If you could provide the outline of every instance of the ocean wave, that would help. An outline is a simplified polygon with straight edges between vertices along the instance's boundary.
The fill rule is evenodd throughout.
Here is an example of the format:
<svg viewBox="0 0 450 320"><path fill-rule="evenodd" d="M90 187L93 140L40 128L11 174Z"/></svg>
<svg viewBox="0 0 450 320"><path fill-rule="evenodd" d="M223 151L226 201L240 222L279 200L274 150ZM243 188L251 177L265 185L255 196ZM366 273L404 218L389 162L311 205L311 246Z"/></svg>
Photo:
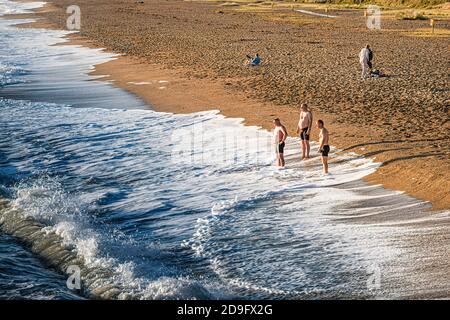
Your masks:
<svg viewBox="0 0 450 320"><path fill-rule="evenodd" d="M5 64L0 62L0 87L5 87L3 86L14 84L23 83L27 82L21 76L27 75L27 71L23 69L20 67L8 64Z"/></svg>
<svg viewBox="0 0 450 320"><path fill-rule="evenodd" d="M75 265L81 269L81 277L83 288L80 293L89 297L107 299L185 299L212 298L207 290L198 283L185 277L163 277L153 280L146 279L136 276L134 270L135 266L132 261L119 262L117 259L104 255L100 247L103 243L111 240L105 239L106 235L102 233L102 228L96 228L87 221L86 216L93 208L91 203L87 203L79 196L65 193L58 179L44 174L38 174L38 178L34 177L31 181L22 181L14 187L13 201L2 200L0 214L0 224L3 231L20 239L31 247L32 251L64 274L68 273L68 268Z"/></svg>
<svg viewBox="0 0 450 320"><path fill-rule="evenodd" d="M10 14L16 14L27 13L34 9L40 8L40 7L44 6L46 2L37 1L33 2L18 2L7 0L3 0L1 1L0 2L0 16Z"/></svg>
<svg viewBox="0 0 450 320"><path fill-rule="evenodd" d="M105 298L160 299L232 297L285 298L307 298L340 296L365 297L373 295L365 289L366 270L373 263L396 264L404 252L397 242L407 231L402 225L396 231L396 238L391 236L391 227L371 223L378 215L395 224L403 207L421 211L425 207L413 199L378 187L369 189L360 179L376 170L380 164L351 153L340 152L334 148L330 157L331 175L323 175L318 157L303 163L298 158L298 138L291 138L287 140L286 155L289 165L287 169L279 169L271 165L272 158L271 135L266 132L254 133L260 129L243 126L239 120L225 118L212 111L189 115L176 115L136 110L77 109L62 105L3 99L0 104L3 117L0 123L0 132L13 134L0 134L0 172L10 211L18 214L4 218L8 232L24 238L37 253L59 265L62 273L72 261L83 264L84 285L89 293ZM216 157L191 161L171 162L171 148L178 146L179 139L167 139L167 132L180 128L191 133L203 129L201 150L193 143L183 151L190 154L215 152L223 142L214 135L217 130L224 130L228 137L248 137L252 147L246 148L239 144L232 144L232 160ZM253 157L240 156L249 152Z"/></svg>
<svg viewBox="0 0 450 320"><path fill-rule="evenodd" d="M133 262L119 263L113 258L102 257L98 255L98 244L95 233L91 230L82 230L90 236L80 236L80 225L68 222L60 222L53 226L47 226L26 215L14 205L9 204L5 199L0 201L0 224L2 231L14 236L30 246L31 250L50 265L56 268L63 274L71 275L70 267L76 266L80 268L82 285L80 293L88 297L106 299L210 299L211 295L199 284L186 278L162 277L154 281L149 281L135 276Z"/></svg>

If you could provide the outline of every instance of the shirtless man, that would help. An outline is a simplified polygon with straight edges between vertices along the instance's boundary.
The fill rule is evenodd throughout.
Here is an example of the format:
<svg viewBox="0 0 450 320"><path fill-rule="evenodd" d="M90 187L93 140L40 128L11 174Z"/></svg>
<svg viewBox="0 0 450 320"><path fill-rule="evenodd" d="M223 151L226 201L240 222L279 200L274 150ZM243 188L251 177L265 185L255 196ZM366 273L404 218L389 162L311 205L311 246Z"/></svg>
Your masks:
<svg viewBox="0 0 450 320"><path fill-rule="evenodd" d="M328 154L330 150L329 141L329 134L328 130L324 127L324 123L323 120L318 120L317 123L317 127L320 131L319 136L319 141L320 145L318 151L320 154L321 152L321 158L323 166L323 170L325 174L328 174Z"/></svg>
<svg viewBox="0 0 450 320"><path fill-rule="evenodd" d="M273 120L274 128L275 126L274 133L274 137L275 149L277 157L277 164L280 168L285 166L284 151L285 145L285 141L288 135L287 131L285 127L281 122L279 118L277 118Z"/></svg>
<svg viewBox="0 0 450 320"><path fill-rule="evenodd" d="M300 113L300 117L297 129L297 134L300 134L301 141L302 155L302 160L310 158L310 145L309 141L310 139L310 135L313 123L313 117L312 113L308 109L307 104L302 104L300 108L301 109Z"/></svg>

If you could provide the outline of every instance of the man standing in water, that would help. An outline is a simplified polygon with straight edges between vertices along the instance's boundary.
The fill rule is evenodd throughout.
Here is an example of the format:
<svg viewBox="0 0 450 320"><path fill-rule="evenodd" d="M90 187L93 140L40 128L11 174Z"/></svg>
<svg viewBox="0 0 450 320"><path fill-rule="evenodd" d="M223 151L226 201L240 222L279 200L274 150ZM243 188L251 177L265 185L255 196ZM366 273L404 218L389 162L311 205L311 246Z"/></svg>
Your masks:
<svg viewBox="0 0 450 320"><path fill-rule="evenodd" d="M325 174L328 174L328 154L330 150L329 141L329 134L328 130L324 127L324 123L322 119L317 121L317 126L320 131L319 136L319 141L320 145L318 151L321 155L322 162L323 166L323 170Z"/></svg>
<svg viewBox="0 0 450 320"><path fill-rule="evenodd" d="M274 132L274 137L275 149L277 157L277 164L280 168L285 166L284 151L285 145L285 141L288 135L287 131L285 127L281 122L279 118L277 118L273 120L273 122L275 127Z"/></svg>
<svg viewBox="0 0 450 320"><path fill-rule="evenodd" d="M297 134L300 134L301 141L302 155L302 160L310 158L310 135L313 123L313 118L312 114L308 109L307 103L301 105L300 110L300 118L297 129Z"/></svg>

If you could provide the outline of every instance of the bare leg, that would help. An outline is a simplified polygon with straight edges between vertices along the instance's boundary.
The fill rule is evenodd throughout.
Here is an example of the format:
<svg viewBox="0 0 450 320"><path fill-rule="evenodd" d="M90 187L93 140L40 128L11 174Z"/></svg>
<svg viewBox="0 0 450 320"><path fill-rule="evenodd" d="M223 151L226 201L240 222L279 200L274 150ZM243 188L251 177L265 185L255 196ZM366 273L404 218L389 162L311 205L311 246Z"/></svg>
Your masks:
<svg viewBox="0 0 450 320"><path fill-rule="evenodd" d="M362 68L362 78L364 81L367 75L368 65L367 65L364 63L361 64Z"/></svg>
<svg viewBox="0 0 450 320"><path fill-rule="evenodd" d="M276 155L277 159L277 166L281 166L280 152L279 154L277 151Z"/></svg>
<svg viewBox="0 0 450 320"><path fill-rule="evenodd" d="M285 163L284 154L282 153L279 154L280 162L280 166L283 167L285 166Z"/></svg>
<svg viewBox="0 0 450 320"><path fill-rule="evenodd" d="M322 159L323 167L323 171L326 175L328 172L328 157L322 157L321 159Z"/></svg>
<svg viewBox="0 0 450 320"><path fill-rule="evenodd" d="M301 141L302 156L302 160L305 159L306 155L306 148L307 150L306 141L304 140Z"/></svg>
<svg viewBox="0 0 450 320"><path fill-rule="evenodd" d="M310 156L310 142L308 141L305 142L306 146L306 158L308 158L309 160Z"/></svg>

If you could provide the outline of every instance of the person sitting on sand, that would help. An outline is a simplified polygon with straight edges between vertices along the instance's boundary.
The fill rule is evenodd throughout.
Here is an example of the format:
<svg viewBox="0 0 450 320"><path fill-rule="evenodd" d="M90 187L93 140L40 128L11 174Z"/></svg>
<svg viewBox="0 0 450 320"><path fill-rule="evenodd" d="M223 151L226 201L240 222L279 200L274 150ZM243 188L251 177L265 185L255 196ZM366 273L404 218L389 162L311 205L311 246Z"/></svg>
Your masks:
<svg viewBox="0 0 450 320"><path fill-rule="evenodd" d="M361 76L363 80L369 75L368 70L369 72L370 51L370 45L366 45L360 52L359 56L359 60L361 65L362 71Z"/></svg>
<svg viewBox="0 0 450 320"><path fill-rule="evenodd" d="M308 106L306 103L301 105L300 110L300 117L297 128L297 134L300 134L301 142L302 156L302 160L310 158L310 135L313 124L313 117L312 113L308 110Z"/></svg>
<svg viewBox="0 0 450 320"><path fill-rule="evenodd" d="M328 174L328 155L330 150L329 141L329 134L328 130L324 127L324 123L323 120L318 120L317 123L317 127L320 131L319 136L319 143L320 143L319 147L318 152L321 153L321 158L323 166L323 170L324 174Z"/></svg>
<svg viewBox="0 0 450 320"><path fill-rule="evenodd" d="M257 66L261 63L261 59L258 53L257 53L255 57L253 59L251 56L247 55L247 59L248 59L245 64L245 65L250 66Z"/></svg>
<svg viewBox="0 0 450 320"><path fill-rule="evenodd" d="M288 135L287 131L285 127L281 122L279 118L275 118L273 122L275 128L274 133L274 141L277 160L277 164L280 168L285 166L284 151L285 145L285 141Z"/></svg>

